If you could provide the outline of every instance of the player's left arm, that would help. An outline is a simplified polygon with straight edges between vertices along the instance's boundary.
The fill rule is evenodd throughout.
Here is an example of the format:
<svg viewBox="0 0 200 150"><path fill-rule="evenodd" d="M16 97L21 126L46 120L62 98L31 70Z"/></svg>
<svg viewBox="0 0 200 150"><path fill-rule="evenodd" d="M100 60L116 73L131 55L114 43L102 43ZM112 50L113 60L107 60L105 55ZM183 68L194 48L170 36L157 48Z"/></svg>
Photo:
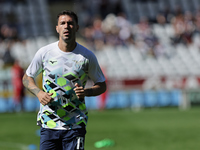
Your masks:
<svg viewBox="0 0 200 150"><path fill-rule="evenodd" d="M107 88L106 83L107 82L97 82L97 83L93 85L93 86L89 88L85 88L85 89L81 86L79 86L76 82L74 90L76 94L79 99L82 98L84 98L86 96L97 96L105 92Z"/></svg>
<svg viewBox="0 0 200 150"><path fill-rule="evenodd" d="M78 98L84 98L86 96L97 96L105 92L107 87L106 86L105 78L103 73L100 67L96 57L93 53L89 53L88 58L88 60L86 60L86 64L88 64L88 75L93 82L95 83L92 87L88 88L83 88L83 87L78 85L78 83L75 84L75 86L74 90Z"/></svg>

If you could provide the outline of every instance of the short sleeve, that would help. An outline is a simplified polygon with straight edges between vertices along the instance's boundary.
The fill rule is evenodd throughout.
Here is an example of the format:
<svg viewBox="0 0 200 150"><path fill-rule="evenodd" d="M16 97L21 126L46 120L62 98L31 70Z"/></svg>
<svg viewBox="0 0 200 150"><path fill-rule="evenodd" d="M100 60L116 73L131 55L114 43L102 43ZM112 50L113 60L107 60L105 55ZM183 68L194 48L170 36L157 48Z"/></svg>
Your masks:
<svg viewBox="0 0 200 150"><path fill-rule="evenodd" d="M34 78L38 76L42 71L43 70L42 67L43 69L42 65L43 61L42 60L42 51L41 49L37 51L35 55L27 69L26 72L27 75Z"/></svg>
<svg viewBox="0 0 200 150"><path fill-rule="evenodd" d="M100 82L104 82L105 80L104 74L103 73L99 65L98 61L96 57L92 52L89 59L89 67L88 72L89 70L88 74L91 79L94 83Z"/></svg>

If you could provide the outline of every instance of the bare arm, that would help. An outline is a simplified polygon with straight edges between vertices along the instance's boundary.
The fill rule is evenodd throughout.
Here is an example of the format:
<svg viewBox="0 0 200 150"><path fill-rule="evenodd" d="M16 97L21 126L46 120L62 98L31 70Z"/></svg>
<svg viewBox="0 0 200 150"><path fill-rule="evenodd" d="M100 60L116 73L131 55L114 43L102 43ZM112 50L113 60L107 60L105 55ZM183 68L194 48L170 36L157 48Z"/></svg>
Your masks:
<svg viewBox="0 0 200 150"><path fill-rule="evenodd" d="M78 84L75 84L76 88L74 90L76 94L78 97L79 98L84 98L86 96L97 96L105 92L106 90L106 83L104 82L99 82L97 83L93 86L90 88L88 88L84 89L83 87L79 87Z"/></svg>
<svg viewBox="0 0 200 150"><path fill-rule="evenodd" d="M37 96L37 94L42 90L38 88L35 83L34 79L31 77L27 76L27 74L24 74L22 81L23 81L23 85L33 94L36 96Z"/></svg>
<svg viewBox="0 0 200 150"><path fill-rule="evenodd" d="M38 97L39 100L42 105L45 105L52 101L51 95L52 97L53 93L47 93L43 91L36 85L35 80L31 77L30 77L26 74L24 74L22 81L23 81L23 85L33 94Z"/></svg>

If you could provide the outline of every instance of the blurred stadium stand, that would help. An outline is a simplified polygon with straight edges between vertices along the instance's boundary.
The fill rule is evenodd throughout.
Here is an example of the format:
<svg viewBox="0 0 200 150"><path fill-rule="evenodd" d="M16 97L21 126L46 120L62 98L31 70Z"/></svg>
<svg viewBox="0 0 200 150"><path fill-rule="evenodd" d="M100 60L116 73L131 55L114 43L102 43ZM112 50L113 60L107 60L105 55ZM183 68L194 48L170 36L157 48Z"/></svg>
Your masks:
<svg viewBox="0 0 200 150"><path fill-rule="evenodd" d="M1 33L3 25L8 25L10 29L17 29L17 38L1 36L0 43L0 57L5 51L9 40L12 40L11 54L20 61L21 66L25 69L32 59L36 51L41 47L58 39L55 33L54 21L57 13L62 9L66 8L75 10L78 14L80 22L80 32L77 39L96 54L100 64L105 72L108 82L108 96L106 104L106 108L130 108L180 106L184 98L184 94L186 94L186 99L195 104L200 104L200 99L199 94L200 84L200 28L199 24L200 20L200 0L108 0L84 0L84 2L80 0L71 0L67 1L61 0L57 1L53 0L0 0L0 15L2 19L0 20ZM180 30L182 23L189 27L183 29L185 34L187 28L191 32L190 41L177 41L177 29L176 31L177 21ZM36 99L27 93L25 104L27 111L32 111L38 108L39 103L33 103ZM4 107L9 100L5 100L7 96L3 91L3 86L0 86L0 112L8 111ZM87 98L87 104L89 109L98 109L99 96L95 98ZM0 64L1 68L0 81L7 79L9 81L11 75L3 68L3 63L1 59ZM8 93L12 95L12 86L9 82ZM181 13L183 22L178 22ZM9 108L13 107L10 103Z"/></svg>

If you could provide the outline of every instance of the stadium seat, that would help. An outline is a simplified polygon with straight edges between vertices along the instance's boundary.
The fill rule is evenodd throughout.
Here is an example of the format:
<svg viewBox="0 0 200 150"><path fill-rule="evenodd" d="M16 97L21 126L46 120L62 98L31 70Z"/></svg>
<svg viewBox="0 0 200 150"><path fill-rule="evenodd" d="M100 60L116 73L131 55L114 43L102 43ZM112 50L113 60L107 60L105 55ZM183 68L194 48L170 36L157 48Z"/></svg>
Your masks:
<svg viewBox="0 0 200 150"><path fill-rule="evenodd" d="M153 26L153 31L155 35L159 37L166 36L166 31L164 26L157 24L153 24L152 28Z"/></svg>
<svg viewBox="0 0 200 150"><path fill-rule="evenodd" d="M137 49L133 46L129 48L129 53L132 59L131 60L135 63L139 64L141 61L142 59L143 61L142 55L138 49Z"/></svg>
<svg viewBox="0 0 200 150"><path fill-rule="evenodd" d="M48 42L46 38L42 36L37 36L39 37L35 38L36 43L38 47L39 48L40 48L48 44Z"/></svg>
<svg viewBox="0 0 200 150"><path fill-rule="evenodd" d="M137 66L138 65L133 65L128 69L127 70L127 79L131 79L135 77L136 78L141 77L141 74ZM133 66L134 66L134 67L133 68ZM130 68L131 68L131 69L130 70Z"/></svg>
<svg viewBox="0 0 200 150"><path fill-rule="evenodd" d="M158 58L158 64L159 62L162 67L163 71L166 76L170 75L174 75L177 74L175 69L174 68L173 64L167 59L160 58L159 60Z"/></svg>
<svg viewBox="0 0 200 150"><path fill-rule="evenodd" d="M165 26L165 30L167 34L167 35L169 38L174 36L175 34L175 32L173 26L170 24L166 24Z"/></svg>
<svg viewBox="0 0 200 150"><path fill-rule="evenodd" d="M150 59L152 58L148 59L147 58L146 62L149 66L152 72L152 74L156 75L157 76L163 75L163 69L159 62L155 59Z"/></svg>
<svg viewBox="0 0 200 150"><path fill-rule="evenodd" d="M55 36L49 36L47 37L48 43L52 43L57 41L59 39Z"/></svg>
<svg viewBox="0 0 200 150"><path fill-rule="evenodd" d="M28 38L26 43L27 55L27 59L30 63L33 58L36 52L39 48L37 46L36 42L34 38Z"/></svg>

